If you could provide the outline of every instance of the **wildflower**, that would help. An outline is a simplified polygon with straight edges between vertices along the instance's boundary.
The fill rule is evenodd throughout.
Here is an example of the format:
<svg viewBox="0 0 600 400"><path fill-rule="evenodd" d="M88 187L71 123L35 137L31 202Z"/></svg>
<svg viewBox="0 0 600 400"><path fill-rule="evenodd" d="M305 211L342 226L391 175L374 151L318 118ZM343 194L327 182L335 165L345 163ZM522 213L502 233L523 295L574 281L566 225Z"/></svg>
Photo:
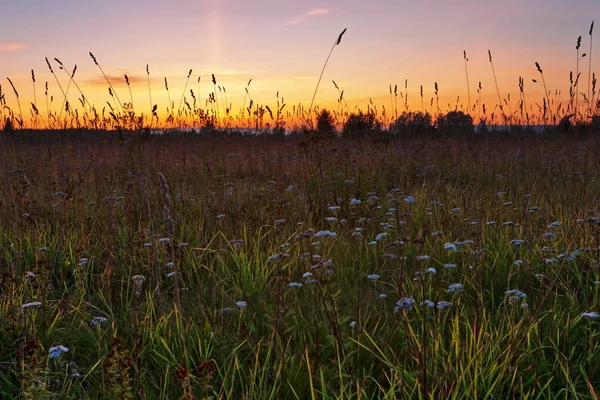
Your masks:
<svg viewBox="0 0 600 400"><path fill-rule="evenodd" d="M70 350L66 347L61 345L58 346L49 348L49 358L53 359L58 357L64 353L68 352Z"/></svg>
<svg viewBox="0 0 600 400"><path fill-rule="evenodd" d="M525 302L520 306L524 309L527 309L529 306L527 302Z"/></svg>
<svg viewBox="0 0 600 400"><path fill-rule="evenodd" d="M274 225L277 226L285 224L286 220L284 219L280 219L275 221L274 220Z"/></svg>
<svg viewBox="0 0 600 400"><path fill-rule="evenodd" d="M300 288L304 285L302 283L296 282L292 282L287 285L291 288Z"/></svg>
<svg viewBox="0 0 600 400"><path fill-rule="evenodd" d="M43 305L42 304L42 303L38 301L34 302L32 302L23 304L22 307L24 309L31 307L35 307Z"/></svg>
<svg viewBox="0 0 600 400"><path fill-rule="evenodd" d="M378 297L383 300L387 299L387 295L385 293L381 293Z"/></svg>
<svg viewBox="0 0 600 400"><path fill-rule="evenodd" d="M426 300L420 303L421 306L426 306L430 308L433 308L435 305L435 303L429 300Z"/></svg>
<svg viewBox="0 0 600 400"><path fill-rule="evenodd" d="M165 275L165 277L169 278L177 274L177 271L173 271Z"/></svg>
<svg viewBox="0 0 600 400"><path fill-rule="evenodd" d="M515 260L513 264L513 265L518 266L523 264L523 261L519 259L517 260Z"/></svg>
<svg viewBox="0 0 600 400"><path fill-rule="evenodd" d="M445 269L449 269L456 268L457 266L456 264L450 263L446 263L448 264L444 264L443 266Z"/></svg>
<svg viewBox="0 0 600 400"><path fill-rule="evenodd" d="M353 198L350 201L350 205L357 206L362 204L361 200Z"/></svg>
<svg viewBox="0 0 600 400"><path fill-rule="evenodd" d="M142 246L146 247L150 247L153 245L151 243L147 242Z"/></svg>
<svg viewBox="0 0 600 400"><path fill-rule="evenodd" d="M455 214L460 212L461 210L462 209L458 207L454 207L451 211L451 213L455 213Z"/></svg>
<svg viewBox="0 0 600 400"><path fill-rule="evenodd" d="M170 238L164 237L159 239L159 243L168 243L170 242Z"/></svg>
<svg viewBox="0 0 600 400"><path fill-rule="evenodd" d="M232 246L237 247L243 247L244 245L244 241L241 239L234 239L229 242Z"/></svg>
<svg viewBox="0 0 600 400"><path fill-rule="evenodd" d="M449 285L449 286L447 290L451 293L460 293L464 291L463 286L462 284L456 283Z"/></svg>
<svg viewBox="0 0 600 400"><path fill-rule="evenodd" d="M26 273L24 277L25 279L34 278L36 277L36 274L34 272L30 272L30 271Z"/></svg>
<svg viewBox="0 0 600 400"><path fill-rule="evenodd" d="M216 218L220 220L224 218L225 218L226 215L224 214L218 214Z"/></svg>
<svg viewBox="0 0 600 400"><path fill-rule="evenodd" d="M557 262L557 260L549 258L545 258L544 261L547 264L551 264Z"/></svg>
<svg viewBox="0 0 600 400"><path fill-rule="evenodd" d="M337 221L337 218L335 217L327 217L324 219L328 222L332 223Z"/></svg>
<svg viewBox="0 0 600 400"><path fill-rule="evenodd" d="M502 204L505 206L510 206L514 203L510 202L506 202Z"/></svg>
<svg viewBox="0 0 600 400"><path fill-rule="evenodd" d="M30 214L28 213L24 213L22 216L26 218L30 216Z"/></svg>
<svg viewBox="0 0 600 400"><path fill-rule="evenodd" d="M559 227L561 226L561 222L557 221L555 221L548 225L549 230L550 229L554 228Z"/></svg>
<svg viewBox="0 0 600 400"><path fill-rule="evenodd" d="M415 259L418 261L425 261L429 259L430 257L427 255L420 255L422 256L417 256Z"/></svg>
<svg viewBox="0 0 600 400"><path fill-rule="evenodd" d="M552 232L547 232L542 235L543 238L552 238L556 237L556 234Z"/></svg>
<svg viewBox="0 0 600 400"><path fill-rule="evenodd" d="M494 221L490 221L486 222L487 227L488 226L491 226L496 225L496 222Z"/></svg>
<svg viewBox="0 0 600 400"><path fill-rule="evenodd" d="M342 208L339 206L329 206L328 208L329 210L334 212L339 210Z"/></svg>
<svg viewBox="0 0 600 400"><path fill-rule="evenodd" d="M318 231L314 236L317 238L325 237L329 237L333 238L337 237L337 234L328 230Z"/></svg>
<svg viewBox="0 0 600 400"><path fill-rule="evenodd" d="M509 290L505 292L505 295L518 297L519 298L527 298L527 295L519 290L513 289L514 290Z"/></svg>
<svg viewBox="0 0 600 400"><path fill-rule="evenodd" d="M404 200L405 203L407 203L411 204L415 202L415 197L413 196L407 196Z"/></svg>
<svg viewBox="0 0 600 400"><path fill-rule="evenodd" d="M352 237L362 238L363 236L361 232L356 231L352 233Z"/></svg>
<svg viewBox="0 0 600 400"><path fill-rule="evenodd" d="M280 246L283 249L290 247L292 245L288 242L284 243Z"/></svg>
<svg viewBox="0 0 600 400"><path fill-rule="evenodd" d="M400 310L404 310L411 311L415 302L414 298L404 297L397 302L394 311L396 313L400 311Z"/></svg>
<svg viewBox="0 0 600 400"><path fill-rule="evenodd" d="M381 233L380 233L375 237L376 241L380 241L385 238L388 234L385 232Z"/></svg>
<svg viewBox="0 0 600 400"><path fill-rule="evenodd" d="M367 279L372 280L376 280L380 278L380 275L376 274L369 274L368 276L367 274Z"/></svg>
<svg viewBox="0 0 600 400"><path fill-rule="evenodd" d="M187 247L188 245L188 243L184 242L180 242L182 243L179 243L178 247L180 248Z"/></svg>
<svg viewBox="0 0 600 400"><path fill-rule="evenodd" d="M512 221L507 221L502 224L504 226L512 226L516 224Z"/></svg>
<svg viewBox="0 0 600 400"><path fill-rule="evenodd" d="M104 317L94 317L91 322L92 327L93 326L97 326L102 323L104 323L108 321L108 319Z"/></svg>
<svg viewBox="0 0 600 400"><path fill-rule="evenodd" d="M457 246L455 244L449 243L445 243L444 245L444 249L446 250L455 251L457 250Z"/></svg>
<svg viewBox="0 0 600 400"><path fill-rule="evenodd" d="M545 278L545 275L540 273L536 274L535 273L535 277L542 279Z"/></svg>
<svg viewBox="0 0 600 400"><path fill-rule="evenodd" d="M286 189L286 191L291 191L295 188L294 187L293 185L289 185Z"/></svg>
<svg viewBox="0 0 600 400"><path fill-rule="evenodd" d="M310 272L306 272L303 274L303 278L309 278L313 276L314 275Z"/></svg>
<svg viewBox="0 0 600 400"><path fill-rule="evenodd" d="M350 327L353 328L357 325L357 322L356 321L352 321L350 324Z"/></svg>
<svg viewBox="0 0 600 400"><path fill-rule="evenodd" d="M173 262L169 262L165 264L166 269L167 268L170 268L175 266L175 263Z"/></svg>
<svg viewBox="0 0 600 400"><path fill-rule="evenodd" d="M589 318L593 319L600 318L600 314L599 314L596 312L585 312L581 314L581 317Z"/></svg>
<svg viewBox="0 0 600 400"><path fill-rule="evenodd" d="M78 264L78 266L82 266L88 264L89 259L85 257L81 258Z"/></svg>
<svg viewBox="0 0 600 400"><path fill-rule="evenodd" d="M525 243L525 241L523 240L518 239L514 239L510 241L510 244L517 246L519 246Z"/></svg>
<svg viewBox="0 0 600 400"><path fill-rule="evenodd" d="M50 250L49 247L42 247L37 250L40 252L46 252Z"/></svg>
<svg viewBox="0 0 600 400"><path fill-rule="evenodd" d="M268 261L271 262L276 262L288 256L284 253L278 253L271 256Z"/></svg>
<svg viewBox="0 0 600 400"><path fill-rule="evenodd" d="M439 237L442 236L442 232L438 231L434 231L436 232L432 232L431 235L431 236L435 237Z"/></svg>
<svg viewBox="0 0 600 400"><path fill-rule="evenodd" d="M343 182L346 184L350 184L354 183L354 180L352 179L347 179Z"/></svg>
<svg viewBox="0 0 600 400"><path fill-rule="evenodd" d="M437 270L435 268L431 267L425 270L426 273L436 274L437 272Z"/></svg>
<svg viewBox="0 0 600 400"><path fill-rule="evenodd" d="M237 306L241 308L246 307L247 303L244 301L239 301L235 303L236 305Z"/></svg>
<svg viewBox="0 0 600 400"><path fill-rule="evenodd" d="M141 284L144 282L145 282L146 278L142 275L136 275L131 278L131 279L136 285Z"/></svg>
<svg viewBox="0 0 600 400"><path fill-rule="evenodd" d="M450 307L454 304L452 302L444 301L439 301L437 304L437 308L439 309L443 309L449 307Z"/></svg>
<svg viewBox="0 0 600 400"><path fill-rule="evenodd" d="M320 245L322 243L319 241L314 241L316 242L313 242L310 244L314 247L316 247Z"/></svg>

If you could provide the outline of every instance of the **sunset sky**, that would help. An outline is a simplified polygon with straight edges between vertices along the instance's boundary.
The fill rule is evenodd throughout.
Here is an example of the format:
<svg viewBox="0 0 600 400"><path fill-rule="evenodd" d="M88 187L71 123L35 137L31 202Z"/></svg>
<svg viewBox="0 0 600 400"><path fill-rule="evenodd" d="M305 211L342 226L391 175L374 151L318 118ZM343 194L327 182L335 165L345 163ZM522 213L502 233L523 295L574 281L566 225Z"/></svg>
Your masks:
<svg viewBox="0 0 600 400"><path fill-rule="evenodd" d="M178 105L189 69L193 69L186 95L190 102L189 89L198 90L197 78L201 76L200 95L203 103L212 88L211 73L215 74L218 85L224 86L234 110L241 108L248 80L253 79L249 88L253 101L274 106L277 90L290 108L299 103L308 106L328 52L342 30L348 28L340 44L335 48L315 100L321 106L336 108L339 95L331 81L335 80L344 93L349 106L366 108L370 97L378 107L390 108L389 85L397 85L400 93L407 78L409 106L418 111L421 107L419 88L423 84L426 109L434 92L434 82L439 82L440 108L454 107L458 96L463 106L468 103L463 51L467 51L471 99L475 104L477 84L481 81L483 100L490 110L498 101L487 50L491 49L500 92L504 99L510 93L514 105L519 99L518 78L523 76L529 103L542 102L543 88L530 80L540 77L533 63L540 62L549 90L560 89L566 98L569 88L569 71L575 70L577 37L582 36L581 54L589 52L590 38L588 32L593 19L600 20L600 2L596 0L453 0L373 0L314 0L291 2L276 0L237 1L225 0L119 1L0 0L0 83L9 106L15 107L15 96L6 77L13 81L19 93L24 115L33 99L31 68L35 71L38 109L45 113L44 84L48 82L55 109L61 106L62 95L44 60L48 56L63 87L68 85L68 77L52 59L59 58L69 71L77 64L75 80L92 103L101 107L110 99L106 82L88 54L92 52L110 79L122 101L130 101L124 75L130 76L135 110L147 113L150 107L145 67L149 64L153 102L164 112L168 103L163 80L167 77L172 100ZM580 92L587 92L589 56L580 62L581 77ZM79 93L71 87L68 98L75 105ZM598 72L600 64L592 58L592 70Z"/></svg>

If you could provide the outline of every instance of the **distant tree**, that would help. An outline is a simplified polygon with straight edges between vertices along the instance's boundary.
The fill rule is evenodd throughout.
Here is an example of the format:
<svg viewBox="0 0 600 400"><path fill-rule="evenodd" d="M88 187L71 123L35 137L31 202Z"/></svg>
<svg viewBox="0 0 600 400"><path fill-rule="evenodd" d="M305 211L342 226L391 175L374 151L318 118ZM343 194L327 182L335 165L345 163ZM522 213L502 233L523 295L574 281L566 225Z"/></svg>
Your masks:
<svg viewBox="0 0 600 400"><path fill-rule="evenodd" d="M14 126L13 122L11 118L5 118L3 129L3 131L6 137L8 138L14 131Z"/></svg>
<svg viewBox="0 0 600 400"><path fill-rule="evenodd" d="M430 132L433 128L431 115L429 113L417 112L403 112L391 126L391 130L394 134L402 136L421 136Z"/></svg>
<svg viewBox="0 0 600 400"><path fill-rule="evenodd" d="M344 125L342 131L342 136L345 138L351 138L355 139L362 138L373 133L375 125L375 117L373 113L364 114L360 112L357 114L353 113L349 116Z"/></svg>
<svg viewBox="0 0 600 400"><path fill-rule="evenodd" d="M321 138L331 138L335 136L335 132L334 119L332 114L327 109L323 109L317 117L316 135L317 135Z"/></svg>
<svg viewBox="0 0 600 400"><path fill-rule="evenodd" d="M443 114L438 117L436 123L438 133L444 135L472 135L474 132L474 127L472 117L461 111L451 111L446 114Z"/></svg>

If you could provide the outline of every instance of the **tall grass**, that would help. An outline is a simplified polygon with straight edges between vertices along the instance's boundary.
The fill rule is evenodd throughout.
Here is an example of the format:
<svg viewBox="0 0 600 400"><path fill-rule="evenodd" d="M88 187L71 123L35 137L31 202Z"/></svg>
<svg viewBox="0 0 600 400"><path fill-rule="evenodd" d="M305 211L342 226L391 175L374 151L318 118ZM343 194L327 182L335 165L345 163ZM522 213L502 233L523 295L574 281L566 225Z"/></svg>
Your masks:
<svg viewBox="0 0 600 400"><path fill-rule="evenodd" d="M0 397L133 398L463 398L597 398L600 385L599 284L600 215L596 211L600 190L595 183L599 138L576 141L557 138L484 139L471 141L414 139L394 142L328 142L274 141L260 137L156 136L151 140L128 134L121 142L113 131L84 136L66 131L60 135L24 131L3 143L0 185L4 201L0 203L0 314Z"/></svg>
<svg viewBox="0 0 600 400"><path fill-rule="evenodd" d="M347 29L346 27L338 36L338 37L334 43L327 57L320 74L311 101L308 111L308 118L312 120L312 114L311 114L314 102L315 97L319 87L322 77L327 65L332 53L336 46L340 44L341 40Z"/></svg>

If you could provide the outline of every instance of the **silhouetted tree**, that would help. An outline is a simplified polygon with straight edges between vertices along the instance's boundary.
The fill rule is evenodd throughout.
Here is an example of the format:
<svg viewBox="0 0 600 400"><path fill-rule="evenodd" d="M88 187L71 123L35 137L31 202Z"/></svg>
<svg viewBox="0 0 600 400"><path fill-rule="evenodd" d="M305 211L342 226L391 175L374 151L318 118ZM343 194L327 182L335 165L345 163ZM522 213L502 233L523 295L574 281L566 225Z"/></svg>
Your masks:
<svg viewBox="0 0 600 400"><path fill-rule="evenodd" d="M331 138L335 136L335 132L334 119L332 114L328 110L324 109L319 113L317 119L316 134L322 138Z"/></svg>
<svg viewBox="0 0 600 400"><path fill-rule="evenodd" d="M474 127L472 117L461 111L451 111L446 114L438 116L436 123L439 134L446 135L472 135L474 132Z"/></svg>
<svg viewBox="0 0 600 400"><path fill-rule="evenodd" d="M375 118L374 114L370 113L366 114L359 112L358 114L352 113L348 118L343 126L342 135L345 138L361 138L372 133L374 129L375 123Z"/></svg>
<svg viewBox="0 0 600 400"><path fill-rule="evenodd" d="M432 128L433 128L431 115L429 113L417 112L403 112L391 126L391 130L394 134L402 136L421 136L431 132Z"/></svg>

